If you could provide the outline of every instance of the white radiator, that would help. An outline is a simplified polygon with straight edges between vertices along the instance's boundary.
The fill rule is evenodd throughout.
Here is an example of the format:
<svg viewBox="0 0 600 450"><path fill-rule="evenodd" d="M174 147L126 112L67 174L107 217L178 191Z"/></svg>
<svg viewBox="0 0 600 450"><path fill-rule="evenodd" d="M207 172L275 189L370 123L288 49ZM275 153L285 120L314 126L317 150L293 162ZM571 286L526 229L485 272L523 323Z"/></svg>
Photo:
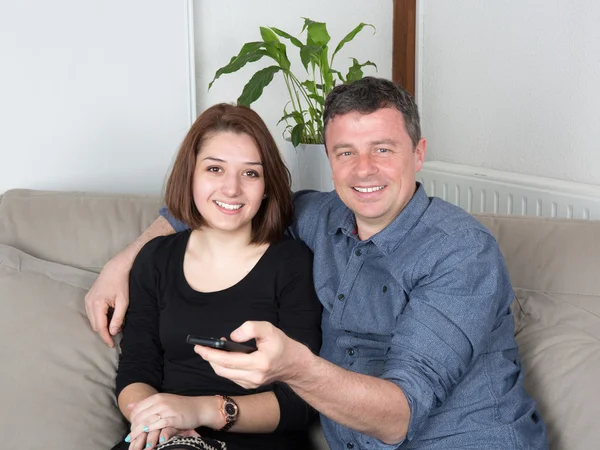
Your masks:
<svg viewBox="0 0 600 450"><path fill-rule="evenodd" d="M417 180L423 184L428 195L442 198L470 212L482 212L489 213L600 220L600 186L596 186L553 179L474 167L437 161L425 162L421 171L417 173Z"/></svg>

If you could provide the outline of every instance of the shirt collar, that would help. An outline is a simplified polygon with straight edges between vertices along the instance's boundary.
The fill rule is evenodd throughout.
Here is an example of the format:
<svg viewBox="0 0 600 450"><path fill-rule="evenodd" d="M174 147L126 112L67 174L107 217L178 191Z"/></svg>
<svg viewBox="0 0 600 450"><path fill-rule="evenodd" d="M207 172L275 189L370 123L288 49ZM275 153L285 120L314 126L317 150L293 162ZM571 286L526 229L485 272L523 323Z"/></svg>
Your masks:
<svg viewBox="0 0 600 450"><path fill-rule="evenodd" d="M409 202L401 212L389 225L369 239L385 254L392 253L412 228L417 224L429 205L430 201L421 183L417 183L417 188L413 196ZM340 231L344 234L350 237L358 238L356 231L356 222L354 213L339 199L339 206L332 212L328 234L335 234Z"/></svg>

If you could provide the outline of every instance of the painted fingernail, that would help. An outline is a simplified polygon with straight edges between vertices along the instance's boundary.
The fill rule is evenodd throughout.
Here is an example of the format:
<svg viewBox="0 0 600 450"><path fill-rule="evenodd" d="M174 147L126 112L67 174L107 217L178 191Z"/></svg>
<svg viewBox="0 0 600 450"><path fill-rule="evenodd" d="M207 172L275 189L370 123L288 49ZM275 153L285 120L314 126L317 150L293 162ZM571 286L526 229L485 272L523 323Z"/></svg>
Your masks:
<svg viewBox="0 0 600 450"><path fill-rule="evenodd" d="M145 433L149 432L149 430L148 426L146 426L143 428L143 432L147 432Z"/></svg>
<svg viewBox="0 0 600 450"><path fill-rule="evenodd" d="M131 441L131 436L129 433L124 440L127 444L128 443Z"/></svg>
<svg viewBox="0 0 600 450"><path fill-rule="evenodd" d="M147 443L145 447L147 449L151 447L152 445L153 444Z"/></svg>
<svg viewBox="0 0 600 450"><path fill-rule="evenodd" d="M162 443L167 439L163 436L161 436L159 440L160 443Z"/></svg>

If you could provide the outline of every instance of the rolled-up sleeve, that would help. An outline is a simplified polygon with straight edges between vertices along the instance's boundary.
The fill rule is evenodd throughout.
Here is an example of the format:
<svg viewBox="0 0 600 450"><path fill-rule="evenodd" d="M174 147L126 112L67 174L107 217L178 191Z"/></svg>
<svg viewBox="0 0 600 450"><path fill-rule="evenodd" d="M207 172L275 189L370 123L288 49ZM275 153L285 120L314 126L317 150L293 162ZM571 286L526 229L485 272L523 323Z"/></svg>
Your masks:
<svg viewBox="0 0 600 450"><path fill-rule="evenodd" d="M412 290L408 293L408 302L403 312L399 315L382 377L397 384L405 394L410 407L410 420L406 439L412 440L424 426L433 407L441 406L478 357L485 351L492 330L500 312L508 307L512 298L512 290L503 257L494 238L484 231L473 229L449 235L434 243L436 251L425 251L412 272Z"/></svg>
<svg viewBox="0 0 600 450"><path fill-rule="evenodd" d="M160 215L166 219L176 232L187 231L190 227L184 223L173 217L165 205L159 211Z"/></svg>

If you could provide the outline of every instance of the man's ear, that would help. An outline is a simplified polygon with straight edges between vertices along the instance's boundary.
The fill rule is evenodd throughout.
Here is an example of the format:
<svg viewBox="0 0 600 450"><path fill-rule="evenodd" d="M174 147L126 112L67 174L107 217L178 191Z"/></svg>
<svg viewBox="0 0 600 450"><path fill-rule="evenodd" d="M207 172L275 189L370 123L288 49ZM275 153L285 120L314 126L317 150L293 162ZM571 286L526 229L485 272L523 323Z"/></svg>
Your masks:
<svg viewBox="0 0 600 450"><path fill-rule="evenodd" d="M427 146L427 142L425 138L421 138L418 143L414 151L414 158L415 172L419 172L423 165L425 158L426 150Z"/></svg>

